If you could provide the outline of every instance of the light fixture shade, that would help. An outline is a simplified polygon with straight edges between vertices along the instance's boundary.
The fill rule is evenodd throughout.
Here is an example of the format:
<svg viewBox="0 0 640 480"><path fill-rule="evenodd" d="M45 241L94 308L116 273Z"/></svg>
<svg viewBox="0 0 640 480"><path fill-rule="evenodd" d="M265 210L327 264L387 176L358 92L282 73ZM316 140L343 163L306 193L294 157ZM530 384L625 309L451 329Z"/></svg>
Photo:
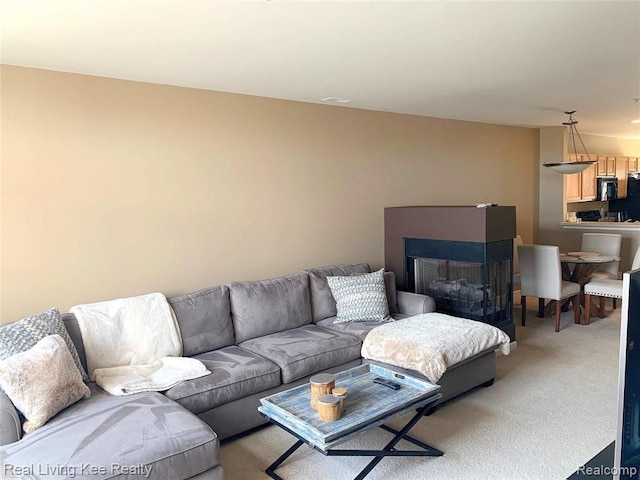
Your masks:
<svg viewBox="0 0 640 480"><path fill-rule="evenodd" d="M562 174L570 174L579 173L585 170L598 162L595 160L590 161L563 162L557 163L548 163L542 164L546 167L550 168L555 171Z"/></svg>
<svg viewBox="0 0 640 480"><path fill-rule="evenodd" d="M578 121L573 119L572 115L577 112L573 111L566 111L565 113L569 115L569 120L563 123L564 127L568 128L569 134L570 144L573 148L573 155L576 159L578 155L577 150L576 138L578 139L586 155L590 159L585 161L563 162L547 162L542 165L562 174L572 174L582 172L591 166L596 164L598 161L591 159L581 138L576 126Z"/></svg>

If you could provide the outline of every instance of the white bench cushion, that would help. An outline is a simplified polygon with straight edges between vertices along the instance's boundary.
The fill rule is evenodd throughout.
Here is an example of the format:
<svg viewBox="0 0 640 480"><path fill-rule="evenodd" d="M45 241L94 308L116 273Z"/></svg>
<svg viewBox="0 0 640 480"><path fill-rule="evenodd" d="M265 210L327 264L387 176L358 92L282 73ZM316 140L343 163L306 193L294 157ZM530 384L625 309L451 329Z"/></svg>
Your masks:
<svg viewBox="0 0 640 480"><path fill-rule="evenodd" d="M618 298L622 298L622 281L609 279L595 279L584 285L584 293L587 295L591 295Z"/></svg>

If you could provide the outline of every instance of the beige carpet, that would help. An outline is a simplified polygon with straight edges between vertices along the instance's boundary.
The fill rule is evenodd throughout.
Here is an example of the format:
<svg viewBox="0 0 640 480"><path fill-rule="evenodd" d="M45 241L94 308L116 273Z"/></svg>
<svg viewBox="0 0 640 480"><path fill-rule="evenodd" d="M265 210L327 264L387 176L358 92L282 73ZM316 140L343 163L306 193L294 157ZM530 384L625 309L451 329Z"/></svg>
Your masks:
<svg viewBox="0 0 640 480"><path fill-rule="evenodd" d="M527 327L517 327L517 348L508 356L497 356L497 380L492 387L479 389L447 403L432 415L421 420L412 431L413 436L445 452L442 458L386 458L366 477L372 480L451 479L565 479L615 438L620 313L619 309L604 319L593 319L590 326L574 325L571 311L563 314L561 332L553 332L553 318L539 319L530 311ZM222 446L222 461L228 480L269 478L262 471L294 442L294 438L273 425ZM326 479L337 480L353 478L369 462L366 458L328 457L303 446L276 471L285 479ZM343 445L344 448L379 448L392 437L381 429L375 429ZM400 427L409 417L404 417L391 425ZM406 448L409 444L402 441L399 447ZM519 324L519 309L515 315Z"/></svg>

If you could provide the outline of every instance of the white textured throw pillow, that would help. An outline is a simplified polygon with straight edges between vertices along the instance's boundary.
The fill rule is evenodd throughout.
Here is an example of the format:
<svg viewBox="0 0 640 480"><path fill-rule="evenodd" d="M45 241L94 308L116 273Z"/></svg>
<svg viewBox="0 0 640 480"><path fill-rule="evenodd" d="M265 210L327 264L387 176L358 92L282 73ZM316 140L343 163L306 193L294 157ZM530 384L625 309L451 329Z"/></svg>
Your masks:
<svg viewBox="0 0 640 480"><path fill-rule="evenodd" d="M31 348L0 361L0 386L27 420L22 426L26 434L43 425L61 410L83 398L90 397L90 389L82 382L82 377L64 340L60 335L50 335L41 339Z"/></svg>
<svg viewBox="0 0 640 480"><path fill-rule="evenodd" d="M384 322L392 320L389 315L389 311L384 282L384 268L369 274L346 276L328 276L327 281L336 302L337 310L337 317L334 323L374 321Z"/></svg>

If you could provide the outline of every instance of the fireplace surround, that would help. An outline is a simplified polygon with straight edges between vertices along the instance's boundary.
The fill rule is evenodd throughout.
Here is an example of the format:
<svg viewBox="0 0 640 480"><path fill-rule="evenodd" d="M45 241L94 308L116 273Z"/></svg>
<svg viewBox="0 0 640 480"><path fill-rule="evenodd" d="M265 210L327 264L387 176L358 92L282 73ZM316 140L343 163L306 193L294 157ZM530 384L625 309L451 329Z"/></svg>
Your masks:
<svg viewBox="0 0 640 480"><path fill-rule="evenodd" d="M516 235L515 220L515 206L496 206L480 208L473 206L410 206L385 208L385 267L395 273L399 288L407 291L426 294L434 298L437 311L487 323L502 329L515 341L515 327L513 323L513 239Z"/></svg>

